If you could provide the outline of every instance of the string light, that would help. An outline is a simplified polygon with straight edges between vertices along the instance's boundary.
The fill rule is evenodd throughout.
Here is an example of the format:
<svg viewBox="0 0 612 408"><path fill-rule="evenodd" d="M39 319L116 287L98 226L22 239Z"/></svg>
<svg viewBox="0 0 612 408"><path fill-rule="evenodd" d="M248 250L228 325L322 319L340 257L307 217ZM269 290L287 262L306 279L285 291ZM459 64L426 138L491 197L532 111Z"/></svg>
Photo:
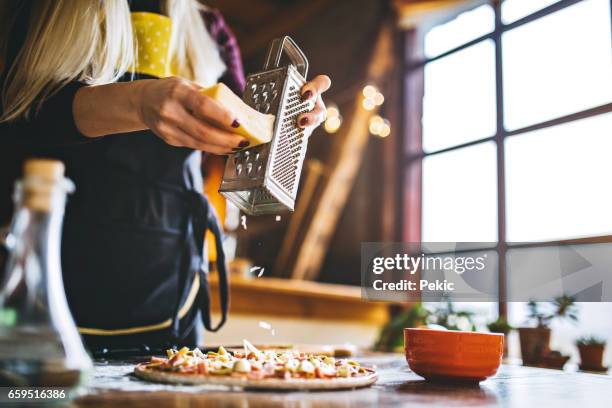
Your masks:
<svg viewBox="0 0 612 408"><path fill-rule="evenodd" d="M369 132L373 135L378 135L384 124L384 120L381 116L377 115L375 115L370 118L369 123Z"/></svg>
<svg viewBox="0 0 612 408"><path fill-rule="evenodd" d="M385 119L384 123L378 135L379 137L384 138L390 135L391 131L390 123L389 121Z"/></svg>
<svg viewBox="0 0 612 408"><path fill-rule="evenodd" d="M366 98L364 100L363 98L362 104L363 108L369 111L373 110L376 106L373 100L374 99Z"/></svg>
<svg viewBox="0 0 612 408"><path fill-rule="evenodd" d="M370 118L369 123L369 132L373 135L383 138L389 136L391 132L390 123L387 119L385 119L378 115L375 115Z"/></svg>
<svg viewBox="0 0 612 408"><path fill-rule="evenodd" d="M337 106L335 104L331 103L332 104L328 104L327 109L327 118L332 117L336 117L340 116L339 110Z"/></svg>
<svg viewBox="0 0 612 408"><path fill-rule="evenodd" d="M327 133L332 134L338 131L342 123L342 117L336 104L330 103L327 107L327 117L324 123L324 128Z"/></svg>
<svg viewBox="0 0 612 408"><path fill-rule="evenodd" d="M363 89L363 91L362 92L364 97L368 99L372 99L379 91L378 90L375 86L371 85L366 85Z"/></svg>
<svg viewBox="0 0 612 408"><path fill-rule="evenodd" d="M384 102L384 97L382 93L379 92L375 94L373 98L372 98L376 106L381 106Z"/></svg>
<svg viewBox="0 0 612 408"><path fill-rule="evenodd" d="M378 89L378 88L372 85L367 85L363 88L362 93L364 97L362 104L363 108L367 110L373 110L375 107L380 106L384 103L384 96Z"/></svg>
<svg viewBox="0 0 612 408"><path fill-rule="evenodd" d="M332 134L336 132L340 128L341 124L341 119L338 117L332 117L330 118L329 118L325 121L324 128L326 132Z"/></svg>

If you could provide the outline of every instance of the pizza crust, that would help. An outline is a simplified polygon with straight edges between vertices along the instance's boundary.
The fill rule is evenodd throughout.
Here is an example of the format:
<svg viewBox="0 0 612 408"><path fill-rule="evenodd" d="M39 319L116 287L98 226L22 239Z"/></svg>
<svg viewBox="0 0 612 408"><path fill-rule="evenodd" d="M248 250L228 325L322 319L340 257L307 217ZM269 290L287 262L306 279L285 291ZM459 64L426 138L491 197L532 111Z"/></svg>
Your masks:
<svg viewBox="0 0 612 408"><path fill-rule="evenodd" d="M319 378L309 379L293 378L287 379L269 378L258 380L254 380L243 377L219 376L165 372L147 368L147 364L140 364L135 367L134 372L137 377L148 381L172 384L203 385L215 385L246 388L251 389L286 390L331 390L360 388L369 386L376 382L378 378L378 373L372 372L356 377L323 379Z"/></svg>

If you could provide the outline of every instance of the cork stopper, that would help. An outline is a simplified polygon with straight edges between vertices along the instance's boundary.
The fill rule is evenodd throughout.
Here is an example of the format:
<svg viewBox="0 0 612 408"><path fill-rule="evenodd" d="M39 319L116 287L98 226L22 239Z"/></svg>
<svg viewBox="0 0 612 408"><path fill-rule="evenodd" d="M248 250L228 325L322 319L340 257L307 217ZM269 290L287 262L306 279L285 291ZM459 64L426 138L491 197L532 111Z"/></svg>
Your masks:
<svg viewBox="0 0 612 408"><path fill-rule="evenodd" d="M64 174L65 168L63 163L57 160L45 159L31 159L26 161L24 165L23 200L23 205L31 210L49 212L56 201L57 194L64 180Z"/></svg>
<svg viewBox="0 0 612 408"><path fill-rule="evenodd" d="M64 179L65 165L60 161L48 159L28 159L24 165L24 175L26 178L31 176L39 178L49 182L58 182Z"/></svg>

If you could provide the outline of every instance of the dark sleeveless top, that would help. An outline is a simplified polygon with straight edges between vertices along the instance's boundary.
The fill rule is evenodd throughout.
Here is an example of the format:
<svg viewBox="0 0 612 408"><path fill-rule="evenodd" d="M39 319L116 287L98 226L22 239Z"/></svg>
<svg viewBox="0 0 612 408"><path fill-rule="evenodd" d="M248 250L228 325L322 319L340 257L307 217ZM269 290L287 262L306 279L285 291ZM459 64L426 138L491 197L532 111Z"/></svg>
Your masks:
<svg viewBox="0 0 612 408"><path fill-rule="evenodd" d="M192 339L195 319L199 311L206 329L217 330L210 321L210 303L208 291L208 261L203 251L205 230L210 229L216 236L217 248L221 247L221 230L212 209L203 195L200 171L201 152L167 145L149 130L90 139L81 135L76 128L72 114L72 101L76 92L83 84L74 81L46 100L31 119L0 124L0 162L3 168L0 177L0 225L7 223L12 211L9 199L13 181L20 176L22 162L27 157L48 157L60 159L65 163L68 177L76 183L76 192L68 199L62 241L62 262L65 289L71 310L85 340L92 347L128 348L140 345L159 347ZM206 11L203 16L211 34L218 43L228 70L222 80L237 92L243 91L244 79L235 40L217 11ZM28 2L18 2L24 4L11 32L8 61L12 61L20 47L27 29ZM224 322L228 304L227 278L222 250L216 264L219 270L223 316L219 326ZM126 75L122 81L132 80L132 75Z"/></svg>

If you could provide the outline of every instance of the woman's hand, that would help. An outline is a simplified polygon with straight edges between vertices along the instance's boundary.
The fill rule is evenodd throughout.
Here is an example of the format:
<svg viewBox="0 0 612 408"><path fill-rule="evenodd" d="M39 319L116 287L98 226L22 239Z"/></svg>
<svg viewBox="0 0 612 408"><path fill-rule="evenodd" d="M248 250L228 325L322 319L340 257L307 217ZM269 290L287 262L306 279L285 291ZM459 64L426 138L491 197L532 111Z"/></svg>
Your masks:
<svg viewBox="0 0 612 408"><path fill-rule="evenodd" d="M138 97L139 103L138 113L143 123L158 136L171 146L186 147L218 154L227 154L246 147L250 144L246 139L239 135L220 129L217 125L238 127L239 123L233 115L216 101L198 91L202 88L192 82L178 78L171 77L157 80L148 80L142 81Z"/></svg>
<svg viewBox="0 0 612 408"><path fill-rule="evenodd" d="M310 127L318 127L326 118L326 109L322 99L321 94L328 90L331 85L331 79L326 75L318 75L302 87L301 92L303 100L315 100L315 105L313 110L303 114L298 117L298 125L303 128Z"/></svg>

